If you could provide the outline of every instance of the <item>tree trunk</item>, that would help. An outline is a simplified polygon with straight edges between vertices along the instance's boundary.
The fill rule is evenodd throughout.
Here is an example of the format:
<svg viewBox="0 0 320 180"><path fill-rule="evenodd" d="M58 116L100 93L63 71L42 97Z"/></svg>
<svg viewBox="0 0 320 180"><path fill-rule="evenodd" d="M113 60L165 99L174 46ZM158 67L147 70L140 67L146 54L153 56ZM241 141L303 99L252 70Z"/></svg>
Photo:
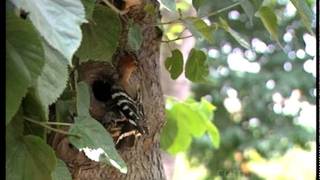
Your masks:
<svg viewBox="0 0 320 180"><path fill-rule="evenodd" d="M162 164L159 147L160 131L164 123L164 103L162 90L160 84L159 39L159 33L156 28L150 24L156 24L157 16L152 16L146 13L143 9L143 5L128 14L129 18L133 18L135 22L139 24L143 32L143 42L140 49L137 53L139 66L137 71L133 76L132 84L138 84L141 90L145 116L145 122L149 132L147 135L143 135L136 139L132 148L120 148L118 151L123 159L126 163L128 168L127 174L122 174L116 169L109 165L103 165L90 160L81 152L70 146L66 137L56 134L51 144L56 151L58 157L65 161L71 172L74 179L84 180L88 179L97 180L101 179L128 180L158 180L165 179L165 176ZM104 72L109 68L100 62L88 62L84 68L80 67L79 77L89 83L100 73ZM127 24L124 20L123 27L123 31L119 43L119 50L126 49L127 29ZM91 103L90 112L93 117L97 119L103 115L99 109L99 105L93 99ZM141 3L152 3L159 12L159 5L155 0Z"/></svg>

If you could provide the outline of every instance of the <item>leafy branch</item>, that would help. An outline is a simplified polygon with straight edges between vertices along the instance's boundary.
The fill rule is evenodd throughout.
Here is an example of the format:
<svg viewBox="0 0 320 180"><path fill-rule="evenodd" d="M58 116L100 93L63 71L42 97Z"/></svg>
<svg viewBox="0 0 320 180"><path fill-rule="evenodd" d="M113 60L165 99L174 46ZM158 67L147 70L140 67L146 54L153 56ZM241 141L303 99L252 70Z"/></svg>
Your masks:
<svg viewBox="0 0 320 180"><path fill-rule="evenodd" d="M213 12L212 12L200 17L194 17L190 16L186 17L182 17L182 14L179 10L179 18L171 21L160 23L160 25L164 25L178 23L182 23L185 25L185 29L182 31L178 37L174 39L163 40L160 42L162 42L166 43L188 38L195 36L196 37L204 37L207 41L211 43L212 41L212 37L210 33L213 26L208 26L201 18L213 16L231 9L241 4L238 2L231 5ZM189 29L192 34L184 37L180 37L187 28ZM216 24L215 24L214 28L217 28Z"/></svg>
<svg viewBox="0 0 320 180"><path fill-rule="evenodd" d="M224 8L218 10L199 17L201 19L207 17L215 16L216 15L229 10L235 7L240 5L240 2L237 2L233 4ZM169 21L156 24L159 25L166 25L178 23L183 23L183 21L194 18L195 17L189 17L191 16L186 17L182 17L180 13L180 15L179 18Z"/></svg>

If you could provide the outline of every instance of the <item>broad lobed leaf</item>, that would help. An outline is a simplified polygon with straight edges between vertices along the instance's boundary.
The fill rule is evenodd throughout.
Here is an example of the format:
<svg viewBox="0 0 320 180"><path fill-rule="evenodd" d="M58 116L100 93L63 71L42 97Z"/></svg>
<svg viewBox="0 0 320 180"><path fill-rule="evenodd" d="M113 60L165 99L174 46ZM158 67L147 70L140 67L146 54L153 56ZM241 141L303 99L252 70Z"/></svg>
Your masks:
<svg viewBox="0 0 320 180"><path fill-rule="evenodd" d="M52 180L72 180L72 178L67 166L66 165L61 159L57 159L57 161L54 171L53 170L51 177L52 175Z"/></svg>
<svg viewBox="0 0 320 180"><path fill-rule="evenodd" d="M23 136L23 116L19 112L13 120L7 127L6 132L6 180L22 180L26 179L39 180L51 180L51 174L55 167L56 163L56 159L55 154L52 148L48 145L40 138L36 136L32 135Z"/></svg>
<svg viewBox="0 0 320 180"><path fill-rule="evenodd" d="M208 25L201 19L197 17L190 17L185 19L184 22L185 26L190 30L193 35L194 36L198 38L203 38L209 42L210 43L214 42L213 41L213 33L212 28Z"/></svg>
<svg viewBox="0 0 320 180"><path fill-rule="evenodd" d="M75 119L75 123L68 132L75 134L79 134L80 138L71 136L69 136L69 139L72 144L80 150L85 152L88 157L91 155L88 155L86 150L93 151L93 150L97 151L101 150L97 160L101 162L108 163L118 169L123 173L127 173L127 168L125 163L117 152L114 146L113 140L109 133L106 130L100 123L93 119L89 116L80 116Z"/></svg>
<svg viewBox="0 0 320 180"><path fill-rule="evenodd" d="M57 50L68 60L69 64L71 64L72 57L75 52L79 46L81 41L82 37L80 26L82 23L86 22L85 17L85 11L83 6L80 0L76 0L72 1L68 0L58 0L60 1L44 0L39 1L35 0L11 0L19 9L23 9L31 14L28 15L33 24L40 33L49 44Z"/></svg>
<svg viewBox="0 0 320 180"><path fill-rule="evenodd" d="M166 110L166 123L163 129L162 129L160 142L161 146L162 149L166 150L174 143L174 139L176 138L178 131L177 123L177 119L175 118L174 113L172 110Z"/></svg>
<svg viewBox="0 0 320 180"><path fill-rule="evenodd" d="M172 56L167 58L165 61L165 66L166 68L169 72L172 79L176 79L180 76L183 71L183 56L180 50L176 49L171 52Z"/></svg>
<svg viewBox="0 0 320 180"><path fill-rule="evenodd" d="M312 25L313 14L311 8L310 8L305 0L291 0L292 3L298 11L299 14L301 18L302 23L304 24L308 31L312 34L314 34L311 23Z"/></svg>
<svg viewBox="0 0 320 180"><path fill-rule="evenodd" d="M41 42L37 33L30 22L21 19L16 16L11 12L7 12L6 15L6 80L6 124L8 124L14 115L17 111L21 103L22 98L27 94L27 90L38 77L42 71L44 64L44 52L42 47Z"/></svg>
<svg viewBox="0 0 320 180"><path fill-rule="evenodd" d="M250 49L250 45L248 41L237 32L234 30L228 25L227 21L220 17L219 16L220 24L224 30L228 32L239 44L245 48Z"/></svg>
<svg viewBox="0 0 320 180"><path fill-rule="evenodd" d="M192 0L192 4L194 8L198 11L198 9L201 8L199 7L203 5L204 1L205 0Z"/></svg>
<svg viewBox="0 0 320 180"><path fill-rule="evenodd" d="M113 139L103 126L97 121L90 116L89 112L90 100L90 96L88 86L83 82L79 82L77 86L77 109L78 115L75 119L75 123L71 127L69 131L72 134L76 134L80 136L80 137L69 136L70 142L81 151L84 151L87 156L91 159L102 162L111 164L111 165L120 170L121 173L127 173L127 168L125 163L120 156L114 146ZM97 158L91 158L92 150L99 154Z"/></svg>
<svg viewBox="0 0 320 180"><path fill-rule="evenodd" d="M276 15L274 13L271 8L266 6L262 6L257 13L258 17L259 16L263 23L266 29L267 29L271 36L273 40L278 41L278 24Z"/></svg>
<svg viewBox="0 0 320 180"><path fill-rule="evenodd" d="M90 116L89 113L90 101L90 97L89 88L87 84L84 82L82 81L77 84L77 100L76 98L77 106L77 110L78 116Z"/></svg>
<svg viewBox="0 0 320 180"><path fill-rule="evenodd" d="M48 106L55 102L62 93L65 88L67 84L68 76L68 65L65 58L56 50L49 46L47 42L43 41L42 45L44 49L45 55L45 64L42 72L33 86L31 90L33 91L35 95L39 100L45 114L45 119L48 120Z"/></svg>
<svg viewBox="0 0 320 180"><path fill-rule="evenodd" d="M81 0L81 1L83 5L85 10L86 18L89 21L93 20L92 19L92 17L94 9L96 2L96 0Z"/></svg>
<svg viewBox="0 0 320 180"><path fill-rule="evenodd" d="M220 138L219 133L217 129L214 124L212 124L211 120L213 116L213 111L215 108L214 106L204 99L199 102L189 99L183 102L179 102L169 98L166 102L166 111L167 123L165 126L161 135L161 147L170 153L175 154L182 151L186 151L190 145L193 137L199 137L203 136L206 131L209 136L214 147L219 148Z"/></svg>
<svg viewBox="0 0 320 180"><path fill-rule="evenodd" d="M22 180L26 179L39 180L51 180L51 173L54 169L56 161L54 152L52 148L48 145L40 138L32 135L28 135L16 140L16 142L11 144L9 149L8 149L11 153L6 156L6 180Z"/></svg>
<svg viewBox="0 0 320 180"><path fill-rule="evenodd" d="M81 62L84 62L90 59L92 60L107 61L111 61L111 58L117 47L120 33L120 21L118 15L113 11L109 8L101 5L96 5L93 12L92 21L86 24L83 24L81 27L83 33L83 37L82 42L80 46L75 55L79 57Z"/></svg>
<svg viewBox="0 0 320 180"><path fill-rule="evenodd" d="M253 24L253 20L255 12L254 6L253 5L250 0L240 0L240 4L246 15L248 16L250 23L251 27Z"/></svg>
<svg viewBox="0 0 320 180"><path fill-rule="evenodd" d="M206 54L203 51L192 48L190 52L187 60L185 68L185 72L186 78L187 78L191 81L196 82L204 82L209 73L208 65L206 60L207 58Z"/></svg>

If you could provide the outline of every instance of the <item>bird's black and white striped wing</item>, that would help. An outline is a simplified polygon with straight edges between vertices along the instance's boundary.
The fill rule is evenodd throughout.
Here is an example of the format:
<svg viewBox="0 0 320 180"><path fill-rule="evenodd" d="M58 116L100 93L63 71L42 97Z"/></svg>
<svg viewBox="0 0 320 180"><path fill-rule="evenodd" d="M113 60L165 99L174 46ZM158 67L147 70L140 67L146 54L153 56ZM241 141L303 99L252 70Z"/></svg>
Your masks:
<svg viewBox="0 0 320 180"><path fill-rule="evenodd" d="M111 94L112 101L115 103L118 109L128 120L130 124L134 125L141 134L144 134L145 132L143 128L141 127L140 126L138 122L142 120L143 116L143 112L140 108L137 102L130 97L123 89L116 85L112 87Z"/></svg>

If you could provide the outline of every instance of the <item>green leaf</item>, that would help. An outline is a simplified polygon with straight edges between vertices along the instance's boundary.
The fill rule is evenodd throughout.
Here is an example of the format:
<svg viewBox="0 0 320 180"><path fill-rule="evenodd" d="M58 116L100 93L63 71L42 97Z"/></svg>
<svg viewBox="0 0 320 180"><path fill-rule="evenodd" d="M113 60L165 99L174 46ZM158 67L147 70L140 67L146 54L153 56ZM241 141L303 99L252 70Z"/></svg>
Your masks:
<svg viewBox="0 0 320 180"><path fill-rule="evenodd" d="M77 108L78 116L90 116L89 114L90 98L89 89L88 85L84 82L82 81L77 84Z"/></svg>
<svg viewBox="0 0 320 180"><path fill-rule="evenodd" d="M197 17L202 17L206 16L213 11L218 10L216 6L214 4L218 1L214 2L211 0L192 0L192 4L196 10L197 12ZM224 6L219 6L220 8Z"/></svg>
<svg viewBox="0 0 320 180"><path fill-rule="evenodd" d="M89 113L90 97L89 91L88 87L85 82L80 82L77 86L77 107L78 117L75 118L75 122L70 128L69 132L73 134L79 134L80 138L72 136L69 136L69 139L72 144L80 150L85 152L86 155L91 159L97 161L108 163L120 170L121 173L127 173L127 168L125 163L117 152L114 146L113 139L103 126L97 121L91 117ZM90 152L95 151L98 156L94 158L90 156Z"/></svg>
<svg viewBox="0 0 320 180"><path fill-rule="evenodd" d="M18 137L22 136L24 132L23 114L24 113L22 108L20 108L16 114L12 119L12 120L9 125L6 126L6 145L10 144L11 142L15 142L15 139ZM7 152L7 148L11 147L10 146L6 146L6 150Z"/></svg>
<svg viewBox="0 0 320 180"><path fill-rule="evenodd" d="M118 15L113 11L111 9L101 5L96 5L93 14L93 20L87 24L83 24L81 27L83 34L83 39L81 44L76 54L80 59L81 62L84 62L90 59L93 60L110 61L113 54L117 47L120 33L120 21Z"/></svg>
<svg viewBox="0 0 320 180"><path fill-rule="evenodd" d="M86 155L91 159L102 162L108 163L120 170L121 173L127 173L127 168L125 163L115 149L112 137L110 135L100 123L90 117L82 116L75 119L75 125L71 126L70 133L79 134L80 138L69 136L69 139L72 144L80 150L85 152ZM96 151L98 156L98 157L94 158L89 155L88 151Z"/></svg>
<svg viewBox="0 0 320 180"><path fill-rule="evenodd" d="M75 100L58 100L55 104L55 109L56 121L59 122L66 122L68 121L68 117L73 116L71 115L76 114L76 104Z"/></svg>
<svg viewBox="0 0 320 180"><path fill-rule="evenodd" d="M249 0L253 6L254 8L254 12L258 11L261 6L263 2L263 0Z"/></svg>
<svg viewBox="0 0 320 180"><path fill-rule="evenodd" d="M201 98L201 100L200 104L198 103L193 106L194 108L198 108L198 113L199 111L203 118L203 123L207 124L206 125L207 132L210 138L212 143L215 148L219 148L220 142L220 135L218 130L214 124L207 120L204 119L209 119L209 120L213 119L213 111L217 108L214 106L204 98Z"/></svg>
<svg viewBox="0 0 320 180"><path fill-rule="evenodd" d="M171 145L172 147L173 141L177 135L178 128L177 126L177 122L173 111L169 110L166 110L166 121L165 128L163 128L161 134L160 145L162 149L168 149Z"/></svg>
<svg viewBox="0 0 320 180"><path fill-rule="evenodd" d="M209 73L208 65L206 61L206 57L207 58L204 52L200 50L197 50L193 48L190 52L186 63L185 70L185 75L190 81L197 82L201 82L205 81Z"/></svg>
<svg viewBox="0 0 320 180"><path fill-rule="evenodd" d="M215 109L216 111L216 107L206 100L207 99L201 98L201 101L199 107L197 104L199 103L195 103L195 106L196 104L198 108L201 109L201 113L203 113L203 116L209 119L212 119L213 117L213 113L212 113Z"/></svg>
<svg viewBox="0 0 320 180"><path fill-rule="evenodd" d="M38 78L34 85L30 88L28 93L23 103L23 108L26 116L36 120L44 122L48 121L49 105L56 101L56 100L60 95L63 91L65 87L67 82L68 74L67 64L64 57L57 51L52 48L43 40L43 46L45 51L46 61L45 65L41 74ZM26 130L30 133L41 137L45 137L45 129L41 126L28 123Z"/></svg>
<svg viewBox="0 0 320 180"><path fill-rule="evenodd" d="M181 52L177 49L176 49L171 52L172 54L172 56L167 58L165 61L165 66L166 68L170 73L172 79L177 79L183 71L183 56Z"/></svg>
<svg viewBox="0 0 320 180"><path fill-rule="evenodd" d="M6 12L8 12L13 11L11 12L15 11L15 6L11 1L7 1L5 2L6 8Z"/></svg>
<svg viewBox="0 0 320 180"><path fill-rule="evenodd" d="M208 123L206 123L207 127L207 131L211 140L212 143L215 148L219 148L220 144L220 135L218 130L214 124L206 122Z"/></svg>
<svg viewBox="0 0 320 180"><path fill-rule="evenodd" d="M253 4L249 1L251 0L240 0L240 4L246 15L248 16L251 26L253 25L253 19L255 12Z"/></svg>
<svg viewBox="0 0 320 180"><path fill-rule="evenodd" d="M209 43L212 43L213 41L213 32L211 26L207 25L202 19L195 17L190 17L183 21L186 26L191 32L195 37L202 38L206 39Z"/></svg>
<svg viewBox="0 0 320 180"><path fill-rule="evenodd" d="M40 138L32 135L18 137L9 139L11 138L6 137L6 143L8 147L6 149L6 180L22 180L26 179L39 180L51 180L51 174L55 167L56 163L55 153L52 148L48 145ZM7 131L7 135L12 133Z"/></svg>
<svg viewBox="0 0 320 180"><path fill-rule="evenodd" d="M176 4L175 0L158 0L164 7L173 12L177 11L176 10Z"/></svg>
<svg viewBox="0 0 320 180"><path fill-rule="evenodd" d="M194 8L198 11L198 10L200 7L200 5L201 7L204 2L204 0L192 0L192 4Z"/></svg>
<svg viewBox="0 0 320 180"><path fill-rule="evenodd" d="M214 147L219 148L220 138L219 133L215 125L211 123L211 121L215 107L210 103L202 98L200 103L192 99L187 99L186 101L180 102L174 100L169 97L166 102L166 112L167 122L162 132L161 137L161 147L170 153L175 154L182 151L186 151L189 147L191 143L193 137L199 138L199 137L203 136L206 131L210 137L212 143Z"/></svg>
<svg viewBox="0 0 320 180"><path fill-rule="evenodd" d="M38 78L35 84L30 91L34 91L35 96L38 98L41 105L45 113L45 119L48 120L48 106L55 102L60 95L61 95L67 84L68 76L68 65L65 58L59 52L48 45L47 42L43 41L43 46L45 53L45 57L46 61L43 70L41 74Z"/></svg>
<svg viewBox="0 0 320 180"><path fill-rule="evenodd" d="M292 3L296 8L301 18L301 20L304 25L310 33L314 35L311 24L312 24L313 14L311 8L310 8L305 0L291 0Z"/></svg>
<svg viewBox="0 0 320 180"><path fill-rule="evenodd" d="M65 163L61 159L57 159L56 167L55 168L52 174L52 180L72 180L71 174L70 173Z"/></svg>
<svg viewBox="0 0 320 180"><path fill-rule="evenodd" d="M23 100L22 106L23 110L24 116L40 122L44 122L48 121L48 116L47 118L48 112L48 107L44 107L41 103L38 96L35 94L34 89L30 89L27 95ZM36 135L42 138L46 138L46 129L36 124L26 121L25 123L24 134L29 134Z"/></svg>
<svg viewBox="0 0 320 180"><path fill-rule="evenodd" d="M169 153L173 155L177 154L177 153L186 151L189 147L192 141L192 137L188 132L185 128L184 130L185 127L181 125L178 125L178 132L176 136L173 140L172 145L166 149L165 150Z"/></svg>
<svg viewBox="0 0 320 180"><path fill-rule="evenodd" d="M184 106L179 106L179 104L177 105L176 101L175 101L170 98L168 98L166 104L166 123L162 131L161 136L161 140L160 142L161 148L165 150L171 154L175 154L182 151L186 151L190 145L192 140L192 137L190 131L189 133L190 127L188 126L184 126L187 124L182 121L180 121L186 117L190 119L187 115L183 115L179 110L184 108Z"/></svg>
<svg viewBox="0 0 320 180"><path fill-rule="evenodd" d="M60 0L58 1L46 0L37 1L39 0L13 0L14 4L19 8L23 9L30 13L28 17L29 17L33 24L40 33L44 38L50 45L61 53L69 62L71 64L72 57L75 52L79 46L81 41L82 37L80 26L83 22L86 22L85 17L85 11L83 6L80 1Z"/></svg>
<svg viewBox="0 0 320 180"><path fill-rule="evenodd" d="M44 54L40 40L38 35L32 25L32 24L17 17L12 13L6 13L6 80L6 124L8 124L13 116L17 111L21 103L22 98L27 94L27 90L40 74L42 70L44 63Z"/></svg>
<svg viewBox="0 0 320 180"><path fill-rule="evenodd" d="M142 31L140 27L137 23L133 23L130 27L128 33L128 42L129 46L134 50L137 51L139 50L142 43L143 38Z"/></svg>
<svg viewBox="0 0 320 180"><path fill-rule="evenodd" d="M65 88L67 84L68 78L68 67L65 59L58 51L54 49L44 41L43 40L43 45L45 53L46 64L45 65L42 73L37 80L36 91L41 99L41 100L46 106L50 105L57 100L57 98L61 95Z"/></svg>
<svg viewBox="0 0 320 180"><path fill-rule="evenodd" d="M223 18L219 17L220 23L220 24L224 30L228 32L239 44L245 48L250 49L250 45L248 41L243 38L239 33L233 30Z"/></svg>
<svg viewBox="0 0 320 180"><path fill-rule="evenodd" d="M189 132L189 134L193 135L195 137L200 137L205 133L206 127L204 123L202 123L202 117L200 113L196 111L198 110L196 109L191 107L189 103L191 102L186 102L183 104L176 104L176 109L173 109L173 111L179 116L178 129L183 128ZM183 118L184 120L184 121L182 120Z"/></svg>
<svg viewBox="0 0 320 180"><path fill-rule="evenodd" d="M278 41L278 27L277 18L273 11L273 10L266 6L262 6L259 10L257 15L259 16L263 23L266 29L267 29L271 36L273 40Z"/></svg>
<svg viewBox="0 0 320 180"><path fill-rule="evenodd" d="M86 18L88 20L92 20L92 16L94 9L96 1L97 0L81 0L81 1L83 5L85 10Z"/></svg>

